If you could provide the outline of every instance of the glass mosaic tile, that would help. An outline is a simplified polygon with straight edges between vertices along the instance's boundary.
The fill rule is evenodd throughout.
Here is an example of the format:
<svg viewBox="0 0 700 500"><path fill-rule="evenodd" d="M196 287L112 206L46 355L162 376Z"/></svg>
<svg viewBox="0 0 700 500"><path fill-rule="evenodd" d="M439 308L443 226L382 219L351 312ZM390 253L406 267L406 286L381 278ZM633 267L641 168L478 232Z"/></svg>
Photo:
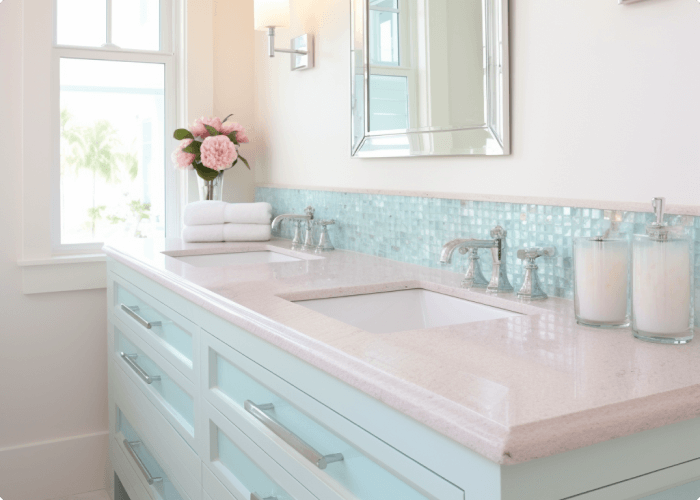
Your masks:
<svg viewBox="0 0 700 500"><path fill-rule="evenodd" d="M653 213L627 212L570 207L371 194L258 187L255 200L271 202L274 216L284 213L301 213L308 204L315 208L315 219L336 219L336 225L328 226L331 240L336 248L364 253L428 267L446 269L461 273L465 272L466 260L456 253L450 266L439 264L439 256L443 244L453 239L470 237L488 239L490 230L498 224L507 229L507 263L509 280L517 291L522 284L524 276L523 262L516 258L517 249L535 246L554 246L557 251L555 257L538 259L540 279L547 294L573 300L573 280L572 253L574 237L602 235L610 226L612 219L621 220L620 231L628 233L644 233L646 224L654 220ZM695 276L700 277L700 217L667 215L667 222L684 226L695 242ZM700 279L696 279L695 322L700 327ZM491 277L491 260L484 249L480 263L485 276ZM292 239L292 224L283 224L279 237Z"/></svg>

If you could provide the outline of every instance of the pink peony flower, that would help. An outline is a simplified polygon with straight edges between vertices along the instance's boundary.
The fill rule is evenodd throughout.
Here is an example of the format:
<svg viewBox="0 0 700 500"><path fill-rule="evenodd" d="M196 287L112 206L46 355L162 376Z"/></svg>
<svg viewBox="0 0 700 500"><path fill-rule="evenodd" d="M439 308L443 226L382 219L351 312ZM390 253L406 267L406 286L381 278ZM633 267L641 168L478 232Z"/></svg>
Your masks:
<svg viewBox="0 0 700 500"><path fill-rule="evenodd" d="M171 158L176 167L181 169L188 170L192 170L193 168L192 164L195 158L195 154L183 152L182 150L193 142L193 139L183 139L175 151L172 153Z"/></svg>
<svg viewBox="0 0 700 500"><path fill-rule="evenodd" d="M221 132L222 127L222 123L219 117L215 117L209 118L203 117L196 119L190 130L195 137L208 138L210 135L205 126L208 125Z"/></svg>
<svg viewBox="0 0 700 500"><path fill-rule="evenodd" d="M201 162L206 167L218 171L230 168L239 155L233 142L223 135L205 138L200 149L201 153Z"/></svg>
<svg viewBox="0 0 700 500"><path fill-rule="evenodd" d="M219 130L222 134L227 135L235 131L236 133L236 138L239 143L248 143L249 139L243 126L236 122L224 122L220 130Z"/></svg>

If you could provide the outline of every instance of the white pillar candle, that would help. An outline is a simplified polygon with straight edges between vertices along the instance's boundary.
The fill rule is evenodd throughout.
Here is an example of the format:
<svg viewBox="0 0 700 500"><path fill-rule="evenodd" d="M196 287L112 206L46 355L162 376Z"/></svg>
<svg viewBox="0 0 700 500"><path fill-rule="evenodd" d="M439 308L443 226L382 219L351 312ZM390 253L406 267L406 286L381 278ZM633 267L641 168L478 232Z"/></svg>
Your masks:
<svg viewBox="0 0 700 500"><path fill-rule="evenodd" d="M629 242L624 239L609 239L577 238L574 247L575 295L575 312L577 321L591 326L623 326L629 324L628 302L629 290L628 284L629 264Z"/></svg>
<svg viewBox="0 0 700 500"><path fill-rule="evenodd" d="M636 236L633 251L632 295L633 309L633 329L641 335L686 336L690 330L691 306L691 249L688 241L684 239L661 241L657 241L646 236Z"/></svg>

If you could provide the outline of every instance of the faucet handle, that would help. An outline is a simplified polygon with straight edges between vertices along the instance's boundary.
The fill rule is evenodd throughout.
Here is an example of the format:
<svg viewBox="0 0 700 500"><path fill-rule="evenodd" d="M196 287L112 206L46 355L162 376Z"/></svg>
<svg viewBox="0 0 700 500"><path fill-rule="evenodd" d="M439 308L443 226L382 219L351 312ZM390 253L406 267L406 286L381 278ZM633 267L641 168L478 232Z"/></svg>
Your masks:
<svg viewBox="0 0 700 500"><path fill-rule="evenodd" d="M304 211L305 215L306 215L310 217L312 220L315 212L315 209L311 206L307 206Z"/></svg>
<svg viewBox="0 0 700 500"><path fill-rule="evenodd" d="M556 251L555 247L532 247L518 250L517 255L518 259L524 260L528 259L528 264L534 264L535 260L540 257L543 256L551 257L555 255Z"/></svg>
<svg viewBox="0 0 700 500"><path fill-rule="evenodd" d="M517 294L519 298L527 300L542 300L547 298L547 295L542 288L537 271L538 267L534 261L541 256L546 256L551 257L555 255L556 251L555 247L532 247L518 250L517 257L522 260L528 260L525 269L525 275L522 287Z"/></svg>
<svg viewBox="0 0 700 500"><path fill-rule="evenodd" d="M502 239L506 237L507 236L507 232L502 226L498 225L497 224L490 232L491 239L492 238L497 239Z"/></svg>
<svg viewBox="0 0 700 500"><path fill-rule="evenodd" d="M336 223L334 219L330 219L328 220L320 220L313 223L316 225L321 226L321 233L319 237L319 241L317 246L315 252L318 253L335 250L331 242L330 237L328 233L328 225L332 225Z"/></svg>

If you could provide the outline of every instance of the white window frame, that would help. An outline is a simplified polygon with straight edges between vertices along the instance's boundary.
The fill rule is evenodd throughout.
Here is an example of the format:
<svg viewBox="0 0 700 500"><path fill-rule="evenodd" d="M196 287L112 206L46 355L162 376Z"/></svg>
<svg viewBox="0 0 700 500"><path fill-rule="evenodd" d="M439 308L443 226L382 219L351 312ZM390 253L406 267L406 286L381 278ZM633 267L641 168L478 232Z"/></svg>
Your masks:
<svg viewBox="0 0 700 500"><path fill-rule="evenodd" d="M369 6L368 9L380 12L390 12L398 14L398 20L399 38L398 42L399 52L399 65L373 64L368 53L369 66L371 75L394 76L399 76L407 78L407 82L409 102L409 128L414 128L418 121L418 92L416 64L414 60L413 40L417 36L414 32L416 28L412 18L415 14L411 10L410 3L406 0L398 0L398 9ZM380 131L370 131L365 135L385 135L388 131L382 130ZM369 125L369 115L367 119Z"/></svg>
<svg viewBox="0 0 700 500"><path fill-rule="evenodd" d="M51 231L52 253L58 255L98 252L103 245L102 241L79 244L61 244L60 176L60 62L62 58L116 61L163 64L165 77L165 130L164 159L170 158L168 152L176 147L169 132L175 130L182 121L178 119L178 96L181 92L178 83L178 56L177 29L179 19L177 6L178 0L160 0L160 51L151 51L119 48L112 43L112 5L114 0L106 0L106 44L101 47L91 47L60 45L57 41L57 0L53 0L53 45L51 67L51 81L52 97L51 122L54 130L53 145L53 159L54 171L58 173L52 181L52 196ZM180 226L180 208L181 202L179 194L184 191L178 187L180 178L174 168L165 167L165 225L166 236L179 234Z"/></svg>
<svg viewBox="0 0 700 500"><path fill-rule="evenodd" d="M108 55L116 60L141 60L149 62L170 58L170 66L166 71L168 83L175 90L166 96L166 127L186 126L188 99L186 54L187 40L187 0L162 0L169 22L161 24L161 36L167 36L165 50L150 52L113 48L92 48L60 46L56 44L55 0L22 0L23 18L23 34L16 47L22 52L22 70L18 78L22 78L23 94L21 98L22 122L21 164L12 167L22 168L21 213L16 215L22 219L21 258L17 263L22 269L24 294L105 288L106 284L105 256L98 245L60 245L60 167L60 94L58 66L61 55L82 58L91 58ZM187 176L166 165L166 233L168 237L178 236L187 192ZM174 149L177 142L169 136L166 128L166 153ZM212 112L208 107L197 112ZM195 18L199 19L200 13L195 12ZM211 49L210 43L205 47Z"/></svg>

